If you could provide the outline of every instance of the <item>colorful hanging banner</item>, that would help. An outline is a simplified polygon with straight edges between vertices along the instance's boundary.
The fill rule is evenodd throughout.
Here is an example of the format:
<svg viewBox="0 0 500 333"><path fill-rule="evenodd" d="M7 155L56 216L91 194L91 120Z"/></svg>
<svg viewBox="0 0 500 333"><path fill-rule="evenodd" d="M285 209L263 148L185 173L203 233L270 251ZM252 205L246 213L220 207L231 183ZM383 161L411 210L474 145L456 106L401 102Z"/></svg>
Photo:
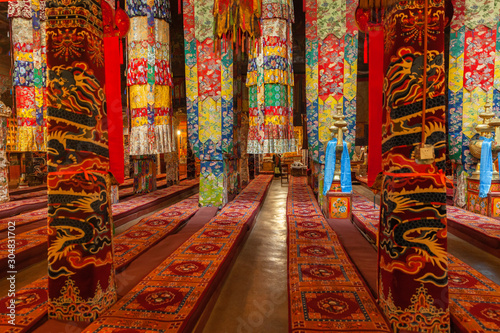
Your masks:
<svg viewBox="0 0 500 333"><path fill-rule="evenodd" d="M12 21L13 69L13 82L15 98L16 113L18 122L17 143L17 151L45 151L47 142L46 107L47 102L46 97L47 74L46 55L46 29L45 0L34 0L28 1L17 0L9 1L8 14ZM58 50L62 53L66 51Z"/></svg>
<svg viewBox="0 0 500 333"><path fill-rule="evenodd" d="M127 13L131 18L131 28L128 34L128 45L129 61L127 73L127 85L129 86L131 117L130 142L130 155L153 155L175 151L175 143L172 128L172 82L170 64L170 27L171 17L169 0L156 1L152 0L127 0Z"/></svg>
<svg viewBox="0 0 500 333"><path fill-rule="evenodd" d="M293 129L293 82L292 35L291 25L294 21L293 3L286 0L263 0L262 5L263 11L261 24L262 28L262 36L254 42L250 51L246 83L249 88L250 103L249 108L249 129L247 147L247 153L253 154L296 152L296 144Z"/></svg>
<svg viewBox="0 0 500 333"><path fill-rule="evenodd" d="M224 159L233 154L233 55L232 48L228 41L222 40L215 46L213 31L214 24L213 9L213 1L207 0L185 0L183 5L185 60L186 86L186 94L188 129L188 138L195 156L201 160L200 188L200 205L205 206L222 206L227 200L227 175L224 171ZM217 174L215 178L211 172L215 170Z"/></svg>

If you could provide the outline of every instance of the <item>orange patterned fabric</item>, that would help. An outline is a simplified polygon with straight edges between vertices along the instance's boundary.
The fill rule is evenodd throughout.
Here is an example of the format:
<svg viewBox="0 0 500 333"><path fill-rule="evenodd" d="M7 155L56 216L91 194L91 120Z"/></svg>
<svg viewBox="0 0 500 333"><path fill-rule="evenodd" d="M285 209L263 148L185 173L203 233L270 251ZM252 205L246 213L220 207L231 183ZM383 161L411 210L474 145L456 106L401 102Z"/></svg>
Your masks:
<svg viewBox="0 0 500 333"><path fill-rule="evenodd" d="M336 234L328 225L320 210L313 193L303 177L292 177L287 204L289 292L289 308L290 332L390 332L389 327L371 294L341 245Z"/></svg>

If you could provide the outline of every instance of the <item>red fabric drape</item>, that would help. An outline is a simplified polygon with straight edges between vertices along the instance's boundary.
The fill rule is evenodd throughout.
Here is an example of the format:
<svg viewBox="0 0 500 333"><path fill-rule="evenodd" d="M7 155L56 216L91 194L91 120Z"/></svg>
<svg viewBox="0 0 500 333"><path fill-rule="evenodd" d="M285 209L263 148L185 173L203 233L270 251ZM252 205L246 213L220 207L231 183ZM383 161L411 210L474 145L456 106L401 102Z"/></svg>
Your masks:
<svg viewBox="0 0 500 333"><path fill-rule="evenodd" d="M368 168L367 172L368 178L368 186L372 186L377 176L382 170L382 121L383 99L383 72L384 50L384 38L382 26L372 26L369 30L369 120L369 133L368 156Z"/></svg>
<svg viewBox="0 0 500 333"><path fill-rule="evenodd" d="M104 37L105 67L105 86L107 106L108 126L109 157L110 163L109 170L120 184L124 181L124 155L123 132L122 104L121 100L120 67L120 45L118 37Z"/></svg>

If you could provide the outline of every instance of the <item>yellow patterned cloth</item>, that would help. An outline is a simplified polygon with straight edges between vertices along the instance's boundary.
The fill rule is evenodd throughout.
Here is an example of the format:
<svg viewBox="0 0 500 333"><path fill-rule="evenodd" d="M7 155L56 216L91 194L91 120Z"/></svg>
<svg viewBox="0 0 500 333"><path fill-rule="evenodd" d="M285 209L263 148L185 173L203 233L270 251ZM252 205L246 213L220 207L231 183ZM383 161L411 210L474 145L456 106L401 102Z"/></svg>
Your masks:
<svg viewBox="0 0 500 333"><path fill-rule="evenodd" d="M128 43L129 59L127 75L127 85L129 86L131 117L130 142L130 155L153 155L175 151L175 140L172 128L172 100L171 95L172 83L170 65L170 25L165 18L157 18L156 14L154 19L149 20L145 13L137 11L142 8L139 1L127 1L129 14L133 16L131 20L131 28L128 34ZM164 1L154 3L152 11L158 12Z"/></svg>

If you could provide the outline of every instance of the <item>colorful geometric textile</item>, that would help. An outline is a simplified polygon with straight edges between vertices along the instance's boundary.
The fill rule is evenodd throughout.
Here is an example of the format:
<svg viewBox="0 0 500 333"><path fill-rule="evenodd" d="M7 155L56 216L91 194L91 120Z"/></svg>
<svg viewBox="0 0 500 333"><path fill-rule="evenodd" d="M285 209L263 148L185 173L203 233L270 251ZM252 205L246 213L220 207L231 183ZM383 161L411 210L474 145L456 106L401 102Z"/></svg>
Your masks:
<svg viewBox="0 0 500 333"><path fill-rule="evenodd" d="M447 292L446 183L439 171L445 169L446 140L445 121L445 77L443 57L444 53L444 0L430 2L427 10L422 2L399 2L386 10L384 21L385 52L384 57L384 110L382 122L382 167L385 175L381 208L382 215L379 236L378 276L379 302L393 330L416 330L438 332L450 332ZM419 164L412 156L420 143L432 145L436 159L430 164ZM426 51L415 21L419 17L430 18ZM419 314L425 310L429 315L424 318ZM425 91L422 85L427 80ZM400 19L407 16L408 21ZM418 66L424 62L427 66Z"/></svg>
<svg viewBox="0 0 500 333"><path fill-rule="evenodd" d="M47 78L46 47L46 29L45 0L28 1L24 0L9 1L8 14L12 21L13 65L13 81L16 103L16 113L18 121L17 151L45 151L47 142L47 131L46 116L47 98L46 94ZM57 51L63 53L68 51L62 50ZM81 44L81 39L76 42Z"/></svg>
<svg viewBox="0 0 500 333"><path fill-rule="evenodd" d="M289 292L289 316L291 332L319 331L328 332L390 332L389 327L384 317L378 308L368 289L342 247L336 234L328 225L320 211L312 191L308 186L305 179L301 177L292 177L287 201Z"/></svg>
<svg viewBox="0 0 500 333"><path fill-rule="evenodd" d="M448 84L449 88L448 97L448 136L450 159L458 164L456 176L457 179L471 176L476 162L470 154L470 141L476 133L475 126L481 122L477 114L482 113L487 102L493 105L493 111L497 117L500 116L500 59L500 47L498 29L500 27L498 3L494 1L487 1L453 0L454 15L451 22ZM466 187L458 187L454 197L455 205L463 207L466 201Z"/></svg>
<svg viewBox="0 0 500 333"><path fill-rule="evenodd" d="M215 285L220 279L223 269L234 254L248 225L256 215L273 176L266 176L262 175L248 185L235 199L222 209L218 216L214 217L206 226L194 234L106 313L86 328L84 332L94 332L102 330L134 329L140 331L155 330L169 332L191 331L200 314L197 309L204 306L212 294ZM135 318L132 322L129 318Z"/></svg>
<svg viewBox="0 0 500 333"><path fill-rule="evenodd" d="M224 175L224 164L225 154L234 155L233 128L234 124L233 111L233 52L229 42L224 40L215 42L213 32L214 23L213 10L213 1L207 0L185 0L183 6L186 85L186 94L188 121L188 137L195 156L201 160L200 192L200 201L201 205L223 206L227 199L227 189L225 185L227 175ZM215 169L215 175L208 175L211 169ZM215 49L220 50L218 54Z"/></svg>
<svg viewBox="0 0 500 333"><path fill-rule="evenodd" d="M176 151L169 153L165 153L166 176L167 186L174 185L172 184L177 184L179 181L179 158L178 153ZM188 179L193 179L195 177L194 175L190 178L188 176Z"/></svg>
<svg viewBox="0 0 500 333"><path fill-rule="evenodd" d="M156 156L133 156L134 184L134 192L137 194L142 194L156 191L157 186L156 181Z"/></svg>
<svg viewBox="0 0 500 333"><path fill-rule="evenodd" d="M47 52L48 80L47 97L48 152L47 161L49 174L47 179L49 208L48 214L49 318L80 321L93 320L116 301L112 244L111 210L107 192L109 162L108 157L107 127L103 86L104 82L104 60L102 24L100 1L88 0L69 0L63 4L57 1L49 1L47 8Z"/></svg>
<svg viewBox="0 0 500 333"><path fill-rule="evenodd" d="M127 12L131 19L131 26L128 36L128 46L129 60L127 72L127 85L129 86L131 117L130 148L130 155L150 155L170 152L175 150L175 143L172 128L172 82L170 64L170 0L127 0Z"/></svg>
<svg viewBox="0 0 500 333"><path fill-rule="evenodd" d="M334 121L332 116L338 102L343 104L343 113L346 117L347 129L345 140L354 148L354 143L356 127L356 99L357 83L358 33L354 18L357 1L351 0L305 0L306 16L306 99L308 142L314 162L324 164L324 156L326 144L331 138L329 129Z"/></svg>
<svg viewBox="0 0 500 333"><path fill-rule="evenodd" d="M118 271L152 246L161 239L173 232L179 225L187 220L198 210L197 194L189 198L160 211L142 220L126 232L121 234L114 239L114 255L116 267ZM25 332L31 327L47 313L47 277L43 277L16 292L16 316L18 316L16 322L17 332ZM8 312L7 307L10 301L11 297L6 297L0 300L0 331L3 331L4 325L8 325ZM143 230L147 228L147 232Z"/></svg>
<svg viewBox="0 0 500 333"><path fill-rule="evenodd" d="M294 14L293 3L288 0L262 0L263 11L261 23L262 36L252 44L249 59L246 85L249 87L249 126L247 148L247 153L254 154L295 152L296 146L293 129L293 82L292 35L291 25L294 21Z"/></svg>
<svg viewBox="0 0 500 333"><path fill-rule="evenodd" d="M223 39L232 38L232 44L237 46L246 45L247 39L252 40L260 35L259 19L261 14L261 0L215 0L213 9L214 21L214 29L216 37L216 43Z"/></svg>

